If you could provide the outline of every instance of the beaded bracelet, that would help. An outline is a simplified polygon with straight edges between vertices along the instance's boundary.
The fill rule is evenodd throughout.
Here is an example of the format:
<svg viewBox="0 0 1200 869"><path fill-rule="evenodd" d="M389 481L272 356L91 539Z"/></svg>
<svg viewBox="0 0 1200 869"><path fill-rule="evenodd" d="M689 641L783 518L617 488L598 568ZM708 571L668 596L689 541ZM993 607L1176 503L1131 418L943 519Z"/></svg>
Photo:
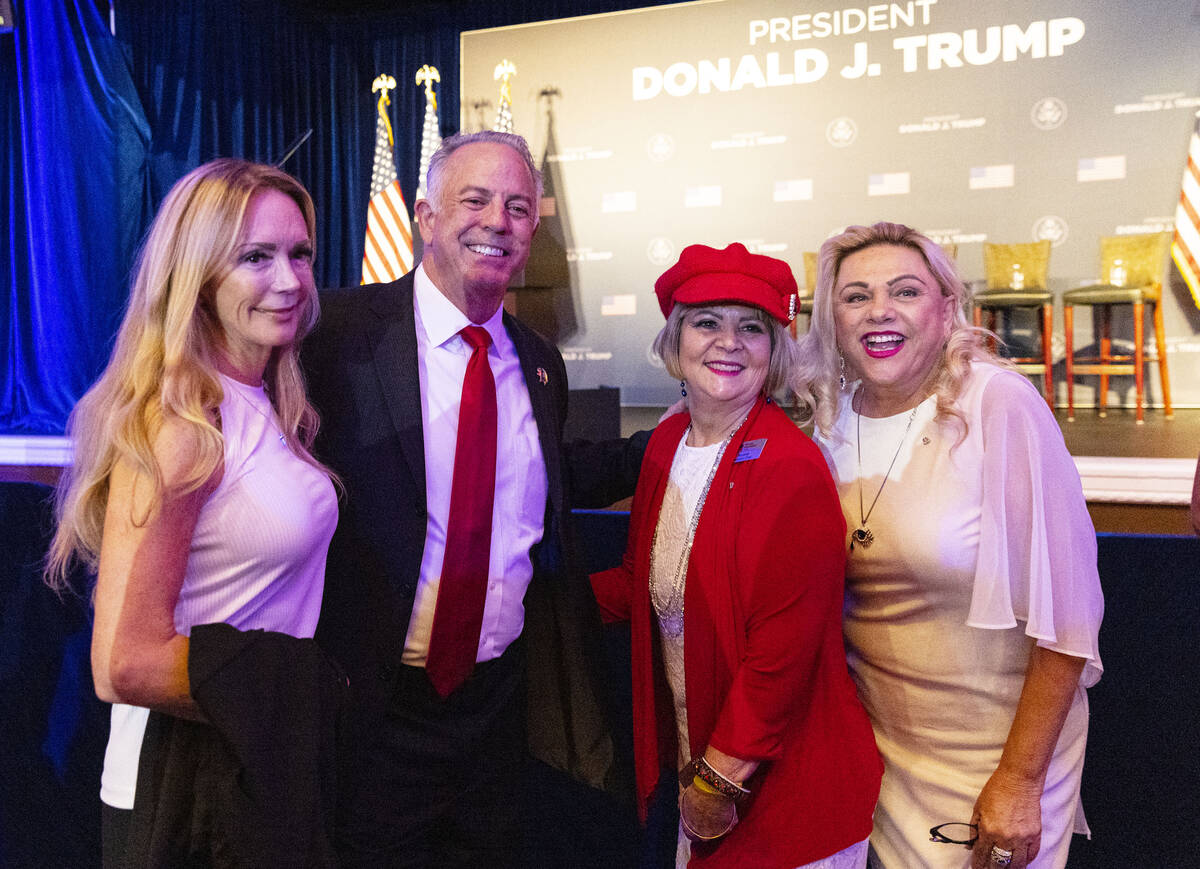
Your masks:
<svg viewBox="0 0 1200 869"><path fill-rule="evenodd" d="M708 763L702 755L693 761L693 765L695 778L703 782L721 795L732 799L736 804L750 794L749 790L725 777Z"/></svg>

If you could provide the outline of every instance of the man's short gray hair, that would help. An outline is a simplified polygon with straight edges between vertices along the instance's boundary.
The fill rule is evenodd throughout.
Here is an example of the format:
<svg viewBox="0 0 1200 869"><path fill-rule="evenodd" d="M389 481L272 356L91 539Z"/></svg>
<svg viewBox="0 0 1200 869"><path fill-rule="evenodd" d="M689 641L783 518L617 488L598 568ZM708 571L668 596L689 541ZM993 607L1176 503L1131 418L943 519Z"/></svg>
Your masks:
<svg viewBox="0 0 1200 869"><path fill-rule="evenodd" d="M442 140L441 144L430 160L426 180L426 199L436 206L440 203L441 191L440 187L442 170L445 163L456 150L467 145L484 142L492 142L502 144L512 149L521 157L529 172L535 188L535 198L533 204L534 216L538 217L540 202L544 191L541 173L536 167L526 139L518 134L496 131L481 131L474 133L459 133Z"/></svg>

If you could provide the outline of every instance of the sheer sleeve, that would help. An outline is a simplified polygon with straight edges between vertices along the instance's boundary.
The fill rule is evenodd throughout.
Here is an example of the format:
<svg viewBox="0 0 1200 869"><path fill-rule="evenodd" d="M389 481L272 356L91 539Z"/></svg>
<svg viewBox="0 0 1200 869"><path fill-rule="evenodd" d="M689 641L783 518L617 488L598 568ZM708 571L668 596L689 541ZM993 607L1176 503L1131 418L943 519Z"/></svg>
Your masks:
<svg viewBox="0 0 1200 869"><path fill-rule="evenodd" d="M979 554L967 623L973 627L1002 629L1025 622L1025 631L1043 647L1088 660L1080 679L1085 688L1095 683L1103 672L1097 641L1103 610L1103 598L1098 576L1096 538L1077 471L1056 422L1043 400L1022 376L1000 371L985 384L978 416L983 442L983 494Z"/></svg>

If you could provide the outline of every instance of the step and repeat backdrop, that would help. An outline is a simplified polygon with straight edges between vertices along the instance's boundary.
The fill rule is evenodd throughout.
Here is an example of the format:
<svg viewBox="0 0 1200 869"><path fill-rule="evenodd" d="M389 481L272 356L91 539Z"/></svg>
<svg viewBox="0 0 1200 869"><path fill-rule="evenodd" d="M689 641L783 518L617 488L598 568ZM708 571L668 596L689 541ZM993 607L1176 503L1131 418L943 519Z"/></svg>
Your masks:
<svg viewBox="0 0 1200 869"><path fill-rule="evenodd" d="M652 283L691 242L722 246L733 241L788 261L804 286L803 254L846 225L886 219L912 224L941 242L957 244L959 271L969 282L983 277L982 244L1051 239L1050 286L1057 293L1099 277L1100 236L1172 230L1189 141L1200 106L1200 3L1195 0L1012 0L916 0L883 4L758 0L715 0L465 33L461 36L462 130L492 129L501 106L499 75L508 72L513 130L526 136L547 177L542 227L514 307L559 342L574 387L620 386L625 404L668 404L679 392L648 348L662 321ZM1200 405L1200 312L1168 260L1163 302L1175 405ZM1076 348L1093 344L1092 322L1084 308L1076 316ZM1132 377L1114 379L1115 401L1132 402ZM1117 338L1133 337L1128 307L1114 319ZM1091 401L1096 378L1082 378L1076 401ZM1056 307L1055 344L1061 359L1062 311ZM1149 399L1161 399L1156 373L1149 374ZM1029 324L1017 321L1013 340L1020 342Z"/></svg>

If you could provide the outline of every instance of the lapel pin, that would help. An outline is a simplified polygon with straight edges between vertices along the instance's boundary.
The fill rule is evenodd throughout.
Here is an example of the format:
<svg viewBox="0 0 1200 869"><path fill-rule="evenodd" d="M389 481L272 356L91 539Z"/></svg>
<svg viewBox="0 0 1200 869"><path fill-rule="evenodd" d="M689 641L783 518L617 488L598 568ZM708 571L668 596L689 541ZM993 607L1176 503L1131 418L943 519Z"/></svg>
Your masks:
<svg viewBox="0 0 1200 869"><path fill-rule="evenodd" d="M545 369L539 366L536 370L536 376L541 385L546 386L549 380L548 375Z"/></svg>
<svg viewBox="0 0 1200 869"><path fill-rule="evenodd" d="M927 445L930 443L930 439L927 436L922 438L922 443L923 445Z"/></svg>

